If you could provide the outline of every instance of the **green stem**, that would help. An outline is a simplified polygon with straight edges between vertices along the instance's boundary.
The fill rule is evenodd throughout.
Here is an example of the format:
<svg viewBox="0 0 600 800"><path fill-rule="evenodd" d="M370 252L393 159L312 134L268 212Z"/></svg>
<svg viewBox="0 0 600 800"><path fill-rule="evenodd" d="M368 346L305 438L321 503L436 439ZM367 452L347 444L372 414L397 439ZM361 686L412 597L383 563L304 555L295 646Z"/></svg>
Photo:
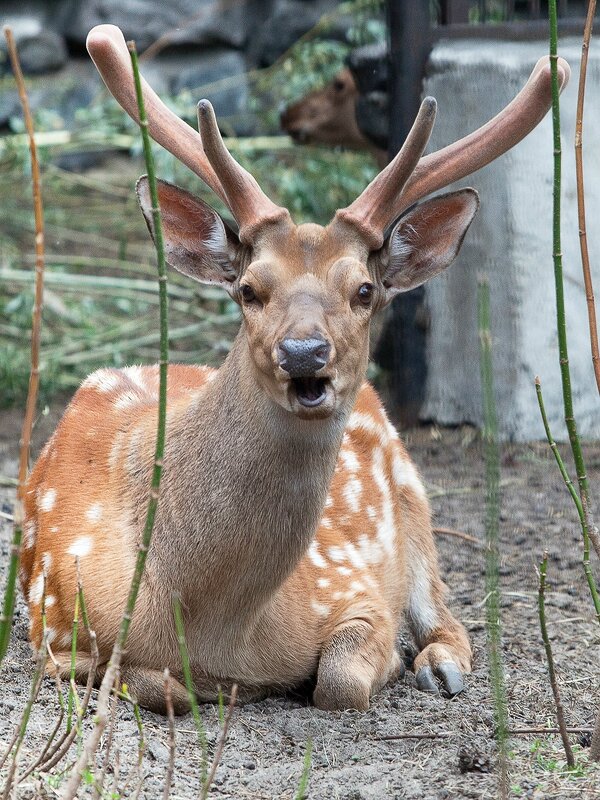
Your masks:
<svg viewBox="0 0 600 800"><path fill-rule="evenodd" d="M478 320L480 343L480 363L484 418L483 436L485 445L486 481L486 619L488 650L499 756L500 776L500 797L508 798L508 716L506 690L502 660L499 572L499 515L500 457L498 443L496 402L494 392L491 333L490 326L490 300L489 285L486 278L479 278L478 283Z"/></svg>
<svg viewBox="0 0 600 800"><path fill-rule="evenodd" d="M557 462L560 472L577 508L582 530L586 530L585 512L580 498L568 474L560 453L551 433L544 404L540 378L536 376L535 383L538 402L548 442ZM584 543L583 566L598 621L600 622L600 600L590 562L589 539L584 536Z"/></svg>
<svg viewBox="0 0 600 800"><path fill-rule="evenodd" d="M185 684L190 702L192 714L196 727L201 753L201 786L206 787L208 766L208 746L206 734L199 711L194 684L192 678L190 661L186 642L183 618L180 599L176 594L173 598L173 612Z"/></svg>

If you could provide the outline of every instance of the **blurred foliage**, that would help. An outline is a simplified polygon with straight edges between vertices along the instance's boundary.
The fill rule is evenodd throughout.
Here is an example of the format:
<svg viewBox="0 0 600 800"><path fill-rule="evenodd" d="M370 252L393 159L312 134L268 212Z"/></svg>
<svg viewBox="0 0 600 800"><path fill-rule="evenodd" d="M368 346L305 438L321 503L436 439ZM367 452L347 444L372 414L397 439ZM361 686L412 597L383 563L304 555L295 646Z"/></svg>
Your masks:
<svg viewBox="0 0 600 800"><path fill-rule="evenodd" d="M60 131L60 120L50 107L37 112L35 122L43 143L37 146L42 167L47 259L46 294L43 314L41 399L46 403L55 392L71 391L86 374L100 366L155 362L158 357L158 310L154 273L154 250L137 205L133 184L143 168L138 128L103 90L90 105L77 111L71 131ZM20 118L12 120L14 134L0 138L0 407L23 402L28 383L34 252L29 153ZM272 200L289 208L295 220L327 223L337 208L349 204L377 172L374 162L365 154L294 145L286 138L256 138L228 140L232 153L256 178ZM322 84L338 70L351 46L384 38L382 0L357 0L341 4L267 70L249 74L253 95L253 112L265 120L267 130L281 101L293 98ZM171 348L173 361L220 364L226 354L240 322L237 306L216 288L201 286L173 271L169 272ZM155 146L158 175L194 191L222 213L226 210L205 186L170 154ZM163 100L195 127L195 105L188 93ZM60 168L69 156L78 160L87 152L95 154L96 165L80 174ZM329 38L332 30L347 30L346 42Z"/></svg>

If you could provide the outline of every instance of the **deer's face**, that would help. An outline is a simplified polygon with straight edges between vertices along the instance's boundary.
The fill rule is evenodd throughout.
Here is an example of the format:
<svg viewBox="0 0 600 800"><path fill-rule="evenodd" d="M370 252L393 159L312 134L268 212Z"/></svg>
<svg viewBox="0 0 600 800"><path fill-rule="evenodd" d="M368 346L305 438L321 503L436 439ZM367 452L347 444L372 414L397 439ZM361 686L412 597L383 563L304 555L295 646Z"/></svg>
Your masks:
<svg viewBox="0 0 600 800"><path fill-rule="evenodd" d="M372 315L400 292L414 288L445 268L455 256L478 205L476 192L464 190L427 201L402 217L380 247L371 251L353 227L336 218L327 228L312 224L295 226L288 216L261 228L249 244L243 245L212 208L186 191L161 181L159 187L166 258L173 267L197 280L220 285L241 305L248 362L258 384L276 403L302 419L321 419L329 416L354 394L364 379L369 349L369 325ZM148 226L153 230L147 179L138 182L138 195Z"/></svg>
<svg viewBox="0 0 600 800"><path fill-rule="evenodd" d="M255 248L235 290L242 309L250 356L260 385L278 404L305 420L327 417L357 389L364 377L368 355L369 323L377 302L377 288L361 253L336 241L329 230L316 225L290 226L285 234L269 236Z"/></svg>

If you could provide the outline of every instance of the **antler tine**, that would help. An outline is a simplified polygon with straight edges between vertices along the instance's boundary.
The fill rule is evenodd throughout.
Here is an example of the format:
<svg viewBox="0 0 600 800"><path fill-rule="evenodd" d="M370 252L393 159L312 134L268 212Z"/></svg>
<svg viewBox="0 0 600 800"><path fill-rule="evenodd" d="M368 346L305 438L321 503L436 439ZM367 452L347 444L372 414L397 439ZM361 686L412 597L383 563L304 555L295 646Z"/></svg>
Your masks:
<svg viewBox="0 0 600 800"><path fill-rule="evenodd" d="M422 101L419 111L411 129L401 149L389 165L378 175L352 204L336 213L336 219L341 219L359 229L371 249L378 249L383 242L383 233L390 221L389 209L413 173L429 140L436 117L437 103L433 97L427 97Z"/></svg>
<svg viewBox="0 0 600 800"><path fill-rule="evenodd" d="M198 122L206 156L220 179L232 212L239 225L239 238L244 244L252 241L258 227L270 222L275 222L289 217L288 211L272 202L262 190L252 175L243 168L232 156L224 145L218 126L213 107L208 100L201 100L198 104Z"/></svg>
<svg viewBox="0 0 600 800"><path fill-rule="evenodd" d="M421 158L410 178L389 203L381 203L381 207L355 220L350 212L355 208L356 202L338 214L353 224L364 234L365 226L376 221L378 230L367 229L367 243L381 241L384 229L405 210L423 197L469 175L488 164L520 142L543 118L551 106L551 80L549 59L546 55L538 61L524 87L508 106L482 127L458 141L436 152ZM560 91L567 85L570 75L570 67L564 59L558 58L557 62ZM371 190L372 184L363 194ZM379 234L379 240L373 233Z"/></svg>
<svg viewBox="0 0 600 800"><path fill-rule="evenodd" d="M552 104L550 62L548 56L543 56L536 64L525 86L507 107L486 124L466 137L422 159L400 196L394 210L396 216L421 198L480 169L506 152L518 143L540 123ZM570 65L562 58L557 59L559 90L563 90L569 81Z"/></svg>
<svg viewBox="0 0 600 800"><path fill-rule="evenodd" d="M170 111L142 77L143 93L149 121L148 126L151 137L164 147L202 179L226 204L231 205L217 175L205 155L200 135L192 128ZM121 30L117 26L105 24L94 27L88 35L86 45L89 53L110 92L131 118L139 123L139 119L130 56Z"/></svg>

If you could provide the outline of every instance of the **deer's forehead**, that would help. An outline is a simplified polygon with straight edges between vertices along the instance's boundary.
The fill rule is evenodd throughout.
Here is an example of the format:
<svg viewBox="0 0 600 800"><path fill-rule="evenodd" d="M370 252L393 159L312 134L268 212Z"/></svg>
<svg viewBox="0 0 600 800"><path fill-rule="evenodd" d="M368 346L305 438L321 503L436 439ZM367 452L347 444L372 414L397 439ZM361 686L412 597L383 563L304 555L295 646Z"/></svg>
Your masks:
<svg viewBox="0 0 600 800"><path fill-rule="evenodd" d="M328 229L314 224L299 225L289 236L264 241L255 253L257 257L249 268L250 272L273 284L285 284L289 286L293 283L305 281L314 285L315 280L326 284L363 277L368 278L368 270L351 243L345 243L338 238L333 238Z"/></svg>

